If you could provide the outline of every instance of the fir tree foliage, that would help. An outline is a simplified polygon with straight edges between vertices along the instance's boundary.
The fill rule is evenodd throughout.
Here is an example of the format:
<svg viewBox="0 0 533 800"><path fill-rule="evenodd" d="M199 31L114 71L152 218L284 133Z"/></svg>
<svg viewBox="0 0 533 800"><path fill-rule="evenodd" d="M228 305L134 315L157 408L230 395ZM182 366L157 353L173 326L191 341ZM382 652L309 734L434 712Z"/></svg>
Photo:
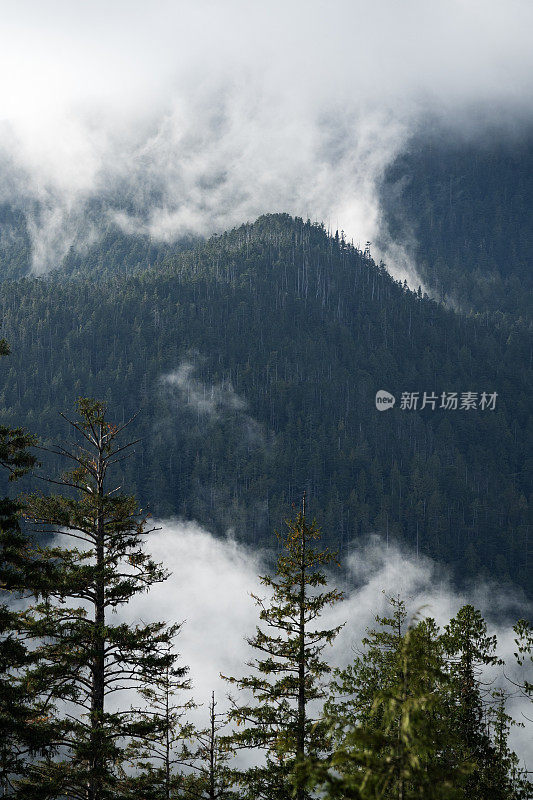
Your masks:
<svg viewBox="0 0 533 800"><path fill-rule="evenodd" d="M25 672L34 659L25 634L24 620L28 615L21 608L21 602L26 596L27 567L31 560L31 544L21 530L20 521L22 508L20 502L8 496L0 499L0 742L0 790L4 796L13 791L13 782L23 771L27 758L42 752L49 740L51 728L48 723L46 703L41 702L26 679ZM32 449L36 443L36 438L23 429L0 425L0 464L7 473L10 480L16 480L32 468L36 462ZM0 356L6 356L11 351L5 339L0 339Z"/></svg>
<svg viewBox="0 0 533 800"><path fill-rule="evenodd" d="M213 691L208 707L208 724L206 728L195 731L191 763L192 771L182 780L181 795L185 800L239 800L240 796L236 790L235 769L231 763L235 755L229 739L224 733L227 727L227 713L217 711L217 703Z"/></svg>
<svg viewBox="0 0 533 800"><path fill-rule="evenodd" d="M506 711L507 697L503 690L498 689L493 692L493 706L490 712L490 726L495 754L492 764L492 784L495 790L494 797L500 796L509 800L529 800L533 793L533 788L526 769L515 752L512 751L509 745L509 736L513 728L517 726L524 727L524 723L519 723Z"/></svg>
<svg viewBox="0 0 533 800"><path fill-rule="evenodd" d="M337 721L335 728L342 730L342 724L353 724L356 719L358 723L369 724L372 719L376 723L376 716L372 712L374 700L377 693L389 687L395 678L395 667L406 630L407 613L404 601L399 597L385 595L390 610L387 616L376 616L376 622L379 627L367 630L356 653L354 660L343 669L335 668L329 690L329 696L325 708L328 719Z"/></svg>
<svg viewBox="0 0 533 800"><path fill-rule="evenodd" d="M520 688L521 692L533 701L533 629L530 622L525 619L520 619L514 627L516 651L515 656L517 663L523 670L523 679Z"/></svg>
<svg viewBox="0 0 533 800"><path fill-rule="evenodd" d="M128 423L117 426L108 421L105 404L82 397L77 403L78 419L68 420L78 438L73 446L57 446L54 451L73 467L52 483L60 486L63 493L49 496L37 492L28 497L24 513L38 534L54 535L51 545L37 547L38 566L31 588L35 598L32 616L27 619L28 631L38 643L35 665L28 674L28 680L42 693L47 692L56 702L56 715L61 731L56 755L31 763L17 789L21 797L48 798L63 796L88 800L123 797L122 770L127 742L133 737L147 737L150 728L145 717L120 703L125 691L144 690L175 664L176 657L169 647L179 627L161 622L127 624L113 621L111 614L141 592L166 579L169 574L144 551L144 540L151 530L135 499L125 494L111 479L112 468L127 455L134 442L121 443L120 436Z"/></svg>
<svg viewBox="0 0 533 800"><path fill-rule="evenodd" d="M491 709L492 697L489 685L483 683L482 669L499 666L503 662L496 656L497 638L488 634L486 623L480 611L468 604L460 609L457 614L444 629L443 642L455 691L455 723L460 739L460 751L457 759L474 762L474 769L468 779L467 790L474 798L494 798L505 795L497 792L505 792L505 788L494 784L495 749L491 740L487 720Z"/></svg>
<svg viewBox="0 0 533 800"><path fill-rule="evenodd" d="M455 736L449 717L451 682L445 670L443 650L435 623L431 619L415 620L408 626L404 601L397 597L387 597L391 610L390 615L376 617L379 628L368 630L362 642L364 648L347 668L336 670L326 711L333 754L318 770L310 770L310 783L319 783L328 798L456 798L468 766L454 763L453 756Z"/></svg>
<svg viewBox="0 0 533 800"><path fill-rule="evenodd" d="M145 704L136 711L137 719L137 736L132 742L128 750L128 758L135 769L134 775L124 774L125 782L132 794L141 795L144 800L168 800L177 796L185 781L182 768L191 761L191 752L188 743L195 734L194 728L187 718L187 712L196 706L191 698L183 699L183 693L191 690L187 667L175 665L172 658L172 646L170 642L166 646L168 659L159 675L153 677L138 691Z"/></svg>
<svg viewBox="0 0 533 800"><path fill-rule="evenodd" d="M513 721L506 711L506 698L502 691L495 693L482 684L482 670L501 665L495 653L496 643L479 611L470 606L463 606L442 632L431 618L419 619L415 617L408 627L404 601L390 596L391 614L376 618L379 627L368 631L353 663L335 672L325 712L333 755L317 768L308 767L309 784L332 798L455 798L459 800L483 800L490 798L527 798L532 790L527 777L507 742Z"/></svg>
<svg viewBox="0 0 533 800"><path fill-rule="evenodd" d="M242 691L247 699L242 703L234 702L228 717L237 727L232 738L232 745L237 748L248 748L265 752L264 762L241 773L238 777L244 797L271 800L286 800L294 795L299 800L309 797L301 767L306 759L317 760L322 757L325 745L325 729L322 721L309 710L325 697L324 681L331 669L322 656L324 648L332 643L342 627L320 628L319 619L323 610L342 599L342 592L328 588L324 569L336 559L333 553L312 546L320 537L320 531L315 522L308 523L304 509L287 522L287 535L278 537L282 548L274 577L263 575L261 581L271 595L266 599L254 595L262 625L247 641L257 655L248 663L253 673L242 678L228 678L230 684Z"/></svg>

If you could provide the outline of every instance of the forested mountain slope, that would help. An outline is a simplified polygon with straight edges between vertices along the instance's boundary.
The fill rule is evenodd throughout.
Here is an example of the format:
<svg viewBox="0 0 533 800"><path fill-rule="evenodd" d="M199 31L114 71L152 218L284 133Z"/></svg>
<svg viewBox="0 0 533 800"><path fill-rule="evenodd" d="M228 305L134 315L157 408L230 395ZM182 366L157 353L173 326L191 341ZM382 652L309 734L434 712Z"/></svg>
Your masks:
<svg viewBox="0 0 533 800"><path fill-rule="evenodd" d="M394 240L407 241L413 246L419 272L436 298L446 300L466 311L501 311L516 317L533 317L533 132L503 136L489 131L470 141L436 130L414 138L407 149L388 169L380 192L385 224Z"/></svg>
<svg viewBox="0 0 533 800"><path fill-rule="evenodd" d="M530 586L533 556L528 534L531 350L524 327L499 315L463 317L403 288L379 265L320 226L284 215L271 215L175 255L153 268L128 276L64 276L3 282L1 293L3 334L12 344L12 354L1 367L0 415L6 424L24 424L48 441L66 432L58 411L68 410L79 394L106 399L119 421L140 409L130 432L143 438L132 461L123 462L124 485L157 515L184 515L222 532L231 527L248 542L263 543L306 489L311 511L323 525L327 540L342 549L355 537L378 533L450 563L460 578L486 573ZM401 410L401 392L498 392L495 410ZM395 408L385 412L375 410L375 393L385 388L398 398Z"/></svg>
<svg viewBox="0 0 533 800"><path fill-rule="evenodd" d="M135 235L123 233L116 225L107 220L105 204L94 204L85 209L85 225L89 230L91 222L98 233L96 243L86 244L75 240L65 257L59 258L55 267L65 275L71 276L92 274L95 278L123 274L128 275L146 268L163 265L167 259L194 246L198 238L186 236L172 243L154 242L148 235ZM21 278L29 275L32 270L32 245L28 209L18 208L8 203L0 203L0 281ZM45 212L35 204L30 220Z"/></svg>

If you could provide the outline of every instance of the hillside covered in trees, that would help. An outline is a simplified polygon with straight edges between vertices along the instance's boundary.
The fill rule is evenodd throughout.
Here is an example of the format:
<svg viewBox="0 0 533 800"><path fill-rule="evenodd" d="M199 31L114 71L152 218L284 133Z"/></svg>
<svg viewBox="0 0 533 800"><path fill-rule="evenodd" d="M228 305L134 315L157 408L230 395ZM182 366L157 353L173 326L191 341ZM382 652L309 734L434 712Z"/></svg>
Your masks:
<svg viewBox="0 0 533 800"><path fill-rule="evenodd" d="M510 734L517 725L516 704L529 725L533 631L528 621L522 618L509 631L516 649L512 660L499 657L498 640L474 605L464 605L441 627L434 618L410 612L402 596L387 595L383 613L358 637L349 599L331 582L338 555L322 547L320 527L306 518L306 501L276 538L279 550L275 568L259 576L260 595L252 592L258 619L254 635L244 638L251 656L232 673L219 675L230 690L222 711L213 692L201 718L190 718L198 706L191 694L195 677L176 651L183 625L174 620L187 601L181 584L169 589L174 604L168 618L144 620L135 599L172 577L164 564L155 561L147 550L154 533L135 498L115 485L115 468L134 443L123 435L129 424L110 421L103 403L81 397L69 419L70 438L52 445L67 470L60 476L47 475L55 490L51 496L36 491L15 501L2 497L0 521L0 717L0 784L2 795L18 800L179 800L310 800L314 798L461 800L529 800L532 788L526 763L512 749ZM0 464L15 480L32 466L32 438L3 424L0 429ZM331 665L331 647L343 632L353 643L340 665ZM204 629L204 659L227 664L228 643L214 651ZM5 340L0 341L2 355L9 354ZM48 545L39 540L43 532L50 537Z"/></svg>
<svg viewBox="0 0 533 800"><path fill-rule="evenodd" d="M2 5L0 115L0 797L12 800L533 800L533 418L533 4L527 0L444 3L349 0L297 2L73 2L8 0Z"/></svg>
<svg viewBox="0 0 533 800"><path fill-rule="evenodd" d="M323 226L282 215L268 215L210 240L155 252L147 242L110 231L93 255L95 265L129 259L128 250L145 249L136 257L134 274L71 264L45 278L4 279L1 293L3 333L13 348L0 386L0 412L7 425L24 425L48 442L62 430L60 414L80 395L104 399L121 419L138 411L134 431L141 439L133 458L122 466L124 482L155 515L183 515L221 532L231 528L246 541L262 542L304 490L331 543L342 550L352 539L375 533L451 565L459 579L486 573L530 587L532 564L529 523L531 345L524 321L490 310L471 316L460 315L394 281L384 268L336 234L330 237ZM498 393L494 410L439 408L442 393ZM383 388L397 397L396 407L384 413L375 409L375 393ZM400 400L403 392L420 392L418 409L401 409ZM436 406L419 410L424 392L438 395Z"/></svg>
<svg viewBox="0 0 533 800"><path fill-rule="evenodd" d="M489 310L531 320L533 313L533 273L531 265L533 246L533 138L529 129L503 135L490 129L475 137L465 134L458 136L435 127L413 137L408 147L390 166L381 187L381 198L385 227L394 240L406 242L416 261L417 267L425 283L439 300L444 300L465 312Z"/></svg>

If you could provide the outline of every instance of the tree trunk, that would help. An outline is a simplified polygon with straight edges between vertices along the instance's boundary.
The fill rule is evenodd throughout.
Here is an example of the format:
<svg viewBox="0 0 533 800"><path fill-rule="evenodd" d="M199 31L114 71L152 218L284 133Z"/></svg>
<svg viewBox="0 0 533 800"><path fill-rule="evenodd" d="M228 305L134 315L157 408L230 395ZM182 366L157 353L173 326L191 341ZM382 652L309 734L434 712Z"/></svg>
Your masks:
<svg viewBox="0 0 533 800"><path fill-rule="evenodd" d="M170 788L171 766L170 762L171 754L170 729L171 725L170 714L170 673L168 665L166 668L165 705L166 718L165 743L165 788L166 800L170 800Z"/></svg>
<svg viewBox="0 0 533 800"><path fill-rule="evenodd" d="M88 800L101 800L102 792L102 782L104 767L104 750L105 746L103 726L104 701L105 659L105 638L104 629L105 623L104 560L105 524L103 513L104 484L102 427L100 427L98 441L97 493L98 501L97 533L96 542L96 559L97 575L95 588L94 645L91 708L91 760L88 793Z"/></svg>
<svg viewBox="0 0 533 800"><path fill-rule="evenodd" d="M305 518L302 513L301 559L300 566L299 631L298 681L298 702L297 725L296 758L297 763L302 761L305 757L305 724L306 706L305 683L305 579ZM296 800L305 800L306 794L302 780L298 776L296 787Z"/></svg>
<svg viewBox="0 0 533 800"><path fill-rule="evenodd" d="M215 704L214 693L213 691L210 712L211 729L210 732L210 775L209 796L210 800L216 800L215 769L215 739L216 735L215 726Z"/></svg>

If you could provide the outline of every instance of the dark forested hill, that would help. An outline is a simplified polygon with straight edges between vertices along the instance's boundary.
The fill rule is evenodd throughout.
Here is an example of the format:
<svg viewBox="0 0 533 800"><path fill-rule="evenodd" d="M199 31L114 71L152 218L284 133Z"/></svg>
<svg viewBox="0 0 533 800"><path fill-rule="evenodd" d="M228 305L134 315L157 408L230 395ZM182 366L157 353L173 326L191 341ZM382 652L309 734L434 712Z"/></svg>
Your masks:
<svg viewBox="0 0 533 800"><path fill-rule="evenodd" d="M459 140L440 131L413 138L408 149L389 168L380 191L386 224L392 237L399 241L412 237L418 269L427 285L439 299L446 299L466 311L501 311L516 316L533 317L533 133L502 137L488 132L472 141Z"/></svg>
<svg viewBox="0 0 533 800"><path fill-rule="evenodd" d="M354 538L376 532L451 564L460 578L485 573L530 586L532 562L529 527L531 345L523 324L500 315L487 313L474 318L458 315L394 282L382 266L317 225L274 214L166 258L151 269L117 277L103 271L100 280L80 275L5 281L1 288L2 333L12 344L12 355L1 365L0 416L6 424L24 424L47 440L66 432L58 411L68 409L79 394L104 398L119 421L140 409L131 434L143 436L134 459L124 464L124 484L158 515L179 514L223 531L230 527L249 542L262 542L306 489L312 511L323 524L328 540L341 548ZM498 392L495 410L438 408L442 392ZM436 409L400 409L402 391L437 394ZM375 393L384 388L399 398L393 410L376 411Z"/></svg>

